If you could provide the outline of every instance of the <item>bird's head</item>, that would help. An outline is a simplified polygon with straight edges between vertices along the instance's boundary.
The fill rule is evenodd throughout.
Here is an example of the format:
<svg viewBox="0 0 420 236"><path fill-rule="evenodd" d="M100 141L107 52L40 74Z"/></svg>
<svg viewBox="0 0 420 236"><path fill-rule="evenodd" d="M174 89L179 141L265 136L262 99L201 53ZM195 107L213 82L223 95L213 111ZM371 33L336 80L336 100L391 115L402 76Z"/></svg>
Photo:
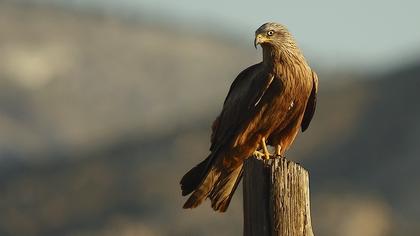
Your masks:
<svg viewBox="0 0 420 236"><path fill-rule="evenodd" d="M271 23L266 23L261 26L257 29L255 33L254 46L257 47L257 45L261 45L261 47L276 47L280 48L283 44L291 42L293 42L293 39L286 27L280 24L269 22Z"/></svg>

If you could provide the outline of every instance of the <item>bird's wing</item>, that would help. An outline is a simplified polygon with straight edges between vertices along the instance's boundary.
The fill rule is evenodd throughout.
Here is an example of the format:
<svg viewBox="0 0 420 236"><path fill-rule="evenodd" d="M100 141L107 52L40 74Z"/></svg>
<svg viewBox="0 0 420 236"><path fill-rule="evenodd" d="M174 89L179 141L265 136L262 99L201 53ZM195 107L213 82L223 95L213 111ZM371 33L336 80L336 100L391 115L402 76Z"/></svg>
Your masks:
<svg viewBox="0 0 420 236"><path fill-rule="evenodd" d="M262 64L256 64L242 71L236 78L232 84L224 103L222 111L213 123L212 129L211 144L210 150L213 150L218 143L222 142L223 138L230 132L233 132L238 125L242 123L245 118L243 114L248 114L250 110L254 108L261 98L273 79L268 76L263 76L263 79L256 75L262 72Z"/></svg>
<svg viewBox="0 0 420 236"><path fill-rule="evenodd" d="M317 75L313 70L312 73L312 79L313 81L311 93L309 99L308 99L304 115L302 121L301 125L302 131L303 132L308 128L311 121L315 112L317 99L318 85L318 79Z"/></svg>
<svg viewBox="0 0 420 236"><path fill-rule="evenodd" d="M202 201L206 196L210 198L212 203L212 208L222 212L226 211L234 192L242 177L243 169L242 163L243 159L238 159L231 155L226 155L225 151L229 153L233 145L239 137L244 137L243 132L248 128L252 121L257 121L253 118L261 109L261 105L265 103L266 92L275 78L264 72L261 63L248 68L239 74L231 86L223 106L222 112L213 124L212 144L210 150L212 152L208 158L204 167L206 175L200 179L202 179L199 186L185 203L184 207L189 208L194 207ZM189 190L192 188L185 188L184 189Z"/></svg>

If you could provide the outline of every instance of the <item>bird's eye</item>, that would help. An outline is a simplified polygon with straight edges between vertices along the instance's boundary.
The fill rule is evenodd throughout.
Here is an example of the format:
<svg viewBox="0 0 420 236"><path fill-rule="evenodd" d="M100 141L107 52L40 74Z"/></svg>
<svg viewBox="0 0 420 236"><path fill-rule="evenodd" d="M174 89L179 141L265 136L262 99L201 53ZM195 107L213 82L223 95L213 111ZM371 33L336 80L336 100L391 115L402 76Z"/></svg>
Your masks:
<svg viewBox="0 0 420 236"><path fill-rule="evenodd" d="M267 34L268 36L272 36L274 33L274 31L272 30L268 31Z"/></svg>

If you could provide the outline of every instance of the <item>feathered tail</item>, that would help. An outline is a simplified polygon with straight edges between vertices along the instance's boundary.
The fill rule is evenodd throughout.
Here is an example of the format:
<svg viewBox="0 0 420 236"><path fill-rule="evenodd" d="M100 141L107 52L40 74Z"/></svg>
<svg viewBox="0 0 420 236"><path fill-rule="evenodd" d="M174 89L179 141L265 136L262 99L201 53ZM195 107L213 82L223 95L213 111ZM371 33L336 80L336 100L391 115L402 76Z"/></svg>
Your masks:
<svg viewBox="0 0 420 236"><path fill-rule="evenodd" d="M201 204L206 198L210 198L212 203L212 208L217 211L224 212L226 211L234 193L242 177L242 163L234 168L217 168L214 160L216 159L217 152L212 152L204 161L200 163L183 176L180 183L181 183L182 195L184 196L193 193L184 204L183 208L194 208Z"/></svg>

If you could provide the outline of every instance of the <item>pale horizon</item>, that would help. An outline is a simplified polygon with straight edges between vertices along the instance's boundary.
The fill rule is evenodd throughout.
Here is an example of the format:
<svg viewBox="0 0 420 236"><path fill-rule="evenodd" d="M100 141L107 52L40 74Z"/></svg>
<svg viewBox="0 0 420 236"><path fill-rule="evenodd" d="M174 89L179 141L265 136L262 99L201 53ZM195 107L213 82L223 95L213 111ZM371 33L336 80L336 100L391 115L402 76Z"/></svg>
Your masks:
<svg viewBox="0 0 420 236"><path fill-rule="evenodd" d="M322 67L337 68L354 67L367 70L394 68L398 66L420 58L420 31L418 27L420 16L417 11L420 7L420 2L408 0L398 1L394 0L384 2L379 0L342 2L326 0L305 3L268 1L263 4L258 2L244 1L230 1L226 2L219 0L208 2L198 2L190 0L180 1L150 0L124 0L116 2L108 0L72 0L64 3L79 7L92 7L109 11L122 12L150 18L175 25L181 28L227 34L232 37L244 39L239 43L244 44L252 41L253 31L264 22L273 21L286 25L293 34L309 60L316 60ZM41 2L54 2L50 0L37 0ZM268 8L264 6L273 6Z"/></svg>

